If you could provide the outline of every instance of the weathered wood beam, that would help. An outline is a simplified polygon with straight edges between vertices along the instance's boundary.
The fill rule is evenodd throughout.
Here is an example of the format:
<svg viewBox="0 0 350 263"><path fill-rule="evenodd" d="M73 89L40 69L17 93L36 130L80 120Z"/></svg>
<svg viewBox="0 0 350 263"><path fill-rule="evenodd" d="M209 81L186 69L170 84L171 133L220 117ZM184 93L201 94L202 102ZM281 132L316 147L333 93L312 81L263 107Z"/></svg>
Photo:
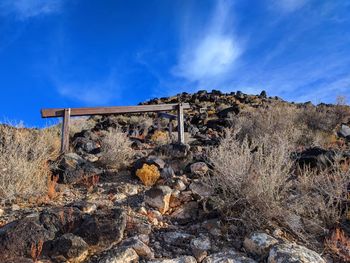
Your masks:
<svg viewBox="0 0 350 263"><path fill-rule="evenodd" d="M98 115L116 114L129 113L155 112L162 111L170 111L178 109L178 104L159 104L157 105L149 105L129 106L107 107L97 107L75 108L71 108L70 116L77 116ZM63 117L65 108L54 108L52 109L42 109L41 114L42 118ZM187 103L183 104L183 109L189 109L190 105Z"/></svg>
<svg viewBox="0 0 350 263"><path fill-rule="evenodd" d="M182 103L179 103L177 107L178 107L178 112L177 110L178 115L178 119L177 117L178 123L178 142L183 144L185 143L184 132L184 118L183 113L184 107Z"/></svg>
<svg viewBox="0 0 350 263"><path fill-rule="evenodd" d="M64 109L63 114L62 130L61 143L61 153L65 153L69 151L69 129L70 123L71 109Z"/></svg>

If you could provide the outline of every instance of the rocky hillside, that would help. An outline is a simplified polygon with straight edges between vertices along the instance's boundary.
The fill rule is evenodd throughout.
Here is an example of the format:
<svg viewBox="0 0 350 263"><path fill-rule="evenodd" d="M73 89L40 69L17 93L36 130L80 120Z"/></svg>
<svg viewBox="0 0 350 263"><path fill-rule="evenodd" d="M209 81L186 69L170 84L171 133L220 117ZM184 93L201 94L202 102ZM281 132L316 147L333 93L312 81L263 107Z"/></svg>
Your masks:
<svg viewBox="0 0 350 263"><path fill-rule="evenodd" d="M73 119L70 153L58 155L59 126L41 130L19 129L4 126L0 127L0 199L0 262L161 262L165 263L264 262L318 262L350 262L350 169L350 111L348 105L315 105L309 103L293 104L276 97L270 97L264 92L257 96L237 92L226 94L213 90L212 92L200 91L194 94L183 93L173 97L154 99L143 104L190 102L191 109L185 112L185 144L176 144L176 121L157 117L156 113L112 116L95 116L89 119Z"/></svg>

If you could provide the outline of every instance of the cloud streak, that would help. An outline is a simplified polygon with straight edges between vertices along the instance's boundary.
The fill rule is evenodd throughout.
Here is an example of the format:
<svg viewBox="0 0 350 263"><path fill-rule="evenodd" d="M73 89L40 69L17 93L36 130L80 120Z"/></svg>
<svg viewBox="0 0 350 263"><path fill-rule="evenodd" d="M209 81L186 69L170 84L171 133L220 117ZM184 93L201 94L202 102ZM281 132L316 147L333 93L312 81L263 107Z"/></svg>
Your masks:
<svg viewBox="0 0 350 263"><path fill-rule="evenodd" d="M299 9L300 9L306 5L309 1L310 0L272 0L272 5L278 9L286 13L288 13L296 11Z"/></svg>
<svg viewBox="0 0 350 263"><path fill-rule="evenodd" d="M12 15L16 18L20 20L25 20L30 18L39 16L52 14L60 12L62 8L64 0L7 0L3 0L0 4L0 14L7 15Z"/></svg>
<svg viewBox="0 0 350 263"><path fill-rule="evenodd" d="M104 79L100 79L99 81L64 81L61 79L55 79L54 82L58 92L61 96L69 99L83 103L87 105L100 105L107 104L116 99L120 98L120 89L115 74L111 74Z"/></svg>
<svg viewBox="0 0 350 263"><path fill-rule="evenodd" d="M211 15L210 21L208 25L205 25L197 29L197 32L192 32L185 37L180 49L178 57L178 63L173 69L174 76L180 77L190 82L195 83L211 82L211 80L221 78L230 71L234 67L236 62L241 54L243 49L238 40L235 36L232 30L233 26L232 16L231 18L233 8L229 1L223 0L218 0L215 9ZM193 27L193 25L188 26Z"/></svg>

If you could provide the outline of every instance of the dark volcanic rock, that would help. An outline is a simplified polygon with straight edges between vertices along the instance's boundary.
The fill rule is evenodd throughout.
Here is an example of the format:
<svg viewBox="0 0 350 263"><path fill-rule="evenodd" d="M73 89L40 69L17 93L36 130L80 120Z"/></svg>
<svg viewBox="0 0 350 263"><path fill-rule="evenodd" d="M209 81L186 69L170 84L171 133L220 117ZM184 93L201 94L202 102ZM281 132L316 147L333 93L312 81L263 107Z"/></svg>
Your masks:
<svg viewBox="0 0 350 263"><path fill-rule="evenodd" d="M94 166L93 164L79 156L78 154L74 153L69 153L64 155L63 155L59 161L57 166L53 168L53 174L58 176L58 183L65 183L70 184L80 182L84 177L88 177L101 174L102 170Z"/></svg>
<svg viewBox="0 0 350 263"><path fill-rule="evenodd" d="M32 246L38 247L40 242L43 244L43 254L47 249L48 241L53 240L56 236L61 234L73 227L78 223L81 217L81 214L78 209L73 208L64 208L48 210L43 211L41 214L34 214L12 222L0 228L0 251L1 249L0 259L10 258L15 256L26 257L30 257Z"/></svg>
<svg viewBox="0 0 350 263"><path fill-rule="evenodd" d="M89 245L93 245L108 246L113 243L117 243L121 241L123 237L124 232L126 225L126 213L121 209L117 208L112 210L102 211L98 211L94 214L90 215L85 215L83 219L82 223L79 228L73 233L83 238Z"/></svg>
<svg viewBox="0 0 350 263"><path fill-rule="evenodd" d="M227 118L231 113L238 114L240 111L240 109L238 105L234 105L234 106L227 108L217 113L217 116L220 118Z"/></svg>
<svg viewBox="0 0 350 263"><path fill-rule="evenodd" d="M74 235L70 233L61 236L53 241L50 247L50 253L49 251L50 256L57 257L57 256L61 257L63 256L65 261L69 259L82 258L86 257L88 248L88 244L80 237Z"/></svg>
<svg viewBox="0 0 350 263"><path fill-rule="evenodd" d="M336 152L331 150L326 150L318 147L314 147L297 154L296 157L298 163L302 166L309 166L313 168L317 167L321 168L322 167L326 167L331 166L337 154Z"/></svg>

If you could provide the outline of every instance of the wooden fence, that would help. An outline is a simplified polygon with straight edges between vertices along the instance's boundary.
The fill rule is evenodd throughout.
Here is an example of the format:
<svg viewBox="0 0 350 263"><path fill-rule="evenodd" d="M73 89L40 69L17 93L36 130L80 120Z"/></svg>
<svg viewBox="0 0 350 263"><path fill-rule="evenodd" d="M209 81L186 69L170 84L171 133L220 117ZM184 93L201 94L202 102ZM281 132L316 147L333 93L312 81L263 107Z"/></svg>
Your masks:
<svg viewBox="0 0 350 263"><path fill-rule="evenodd" d="M65 108L43 109L41 110L41 114L42 118L63 117L62 127L61 148L61 152L67 152L69 148L69 135L70 117L75 116L107 115L116 114L134 113L157 112L172 111L177 110L177 116L175 116L178 120L178 143L185 143L184 132L184 109L189 109L190 105L186 103L179 103L177 104L166 104L150 105L128 106L106 107L97 107L75 108ZM173 115L162 113L157 116L175 119Z"/></svg>

